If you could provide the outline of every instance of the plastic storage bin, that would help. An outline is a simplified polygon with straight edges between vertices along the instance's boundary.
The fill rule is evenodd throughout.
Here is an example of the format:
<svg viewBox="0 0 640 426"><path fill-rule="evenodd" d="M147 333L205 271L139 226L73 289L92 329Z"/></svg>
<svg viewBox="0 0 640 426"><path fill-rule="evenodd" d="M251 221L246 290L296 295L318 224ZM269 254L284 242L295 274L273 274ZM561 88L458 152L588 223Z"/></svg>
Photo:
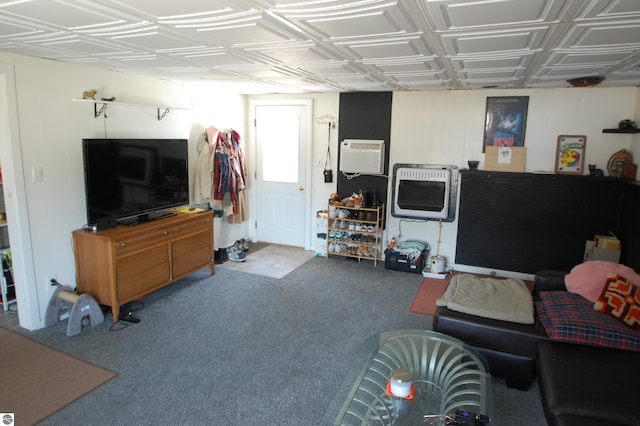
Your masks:
<svg viewBox="0 0 640 426"><path fill-rule="evenodd" d="M411 258L400 251L389 249L385 249L385 269L389 269L403 271L407 272L422 273L427 258L429 253L426 249L422 251L420 256L416 258Z"/></svg>

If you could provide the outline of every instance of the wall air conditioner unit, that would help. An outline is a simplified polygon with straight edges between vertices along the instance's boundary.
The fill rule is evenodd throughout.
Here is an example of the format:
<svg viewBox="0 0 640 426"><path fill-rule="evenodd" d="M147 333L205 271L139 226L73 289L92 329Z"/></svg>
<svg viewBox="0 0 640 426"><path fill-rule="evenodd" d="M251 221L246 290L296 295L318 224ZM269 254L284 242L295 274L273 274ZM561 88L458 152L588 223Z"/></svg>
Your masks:
<svg viewBox="0 0 640 426"><path fill-rule="evenodd" d="M344 173L373 174L384 174L384 156L385 146L383 140L372 140L346 139L341 142L340 157L340 171Z"/></svg>

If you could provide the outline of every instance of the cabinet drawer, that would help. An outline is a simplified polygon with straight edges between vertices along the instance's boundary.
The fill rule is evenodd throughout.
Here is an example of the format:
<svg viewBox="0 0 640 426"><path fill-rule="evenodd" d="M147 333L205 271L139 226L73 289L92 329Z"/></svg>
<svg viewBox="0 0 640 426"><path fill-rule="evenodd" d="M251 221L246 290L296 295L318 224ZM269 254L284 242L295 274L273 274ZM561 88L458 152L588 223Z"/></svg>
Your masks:
<svg viewBox="0 0 640 426"><path fill-rule="evenodd" d="M213 244L210 232L203 231L187 238L180 239L172 243L173 277L178 277L191 272L208 265L213 261Z"/></svg>
<svg viewBox="0 0 640 426"><path fill-rule="evenodd" d="M213 230L212 226L213 220L210 215L201 217L197 217L191 220L172 225L170 229L172 239L173 238L178 238L198 232L205 230Z"/></svg>
<svg viewBox="0 0 640 426"><path fill-rule="evenodd" d="M164 245L152 248L133 255L125 257L116 261L117 287L117 291L118 301L123 302L129 301L134 297L144 294L155 288L171 281L169 252L167 245Z"/></svg>
<svg viewBox="0 0 640 426"><path fill-rule="evenodd" d="M159 243L168 242L170 235L169 228L159 228L159 229L148 232L137 234L132 234L123 238L119 239L115 241L115 248L116 256L120 256L129 253L134 252Z"/></svg>

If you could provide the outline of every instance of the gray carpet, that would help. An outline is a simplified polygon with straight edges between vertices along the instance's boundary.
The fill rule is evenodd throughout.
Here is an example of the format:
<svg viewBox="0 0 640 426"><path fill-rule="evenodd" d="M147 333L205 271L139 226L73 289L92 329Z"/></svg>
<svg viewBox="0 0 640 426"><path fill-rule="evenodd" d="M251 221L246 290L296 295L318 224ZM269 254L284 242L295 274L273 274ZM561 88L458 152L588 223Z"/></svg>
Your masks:
<svg viewBox="0 0 640 426"><path fill-rule="evenodd" d="M409 307L422 281L422 275L385 270L382 263L375 268L371 262L357 262L342 258L313 258L280 280L216 267L216 275L210 278L204 270L147 296L144 309L136 312L142 321L119 331L110 331L110 314L103 325L85 329L77 336L67 338L65 322L27 335L61 350L118 373L117 377L49 418L42 424L230 425L316 425L349 367L361 344L370 336L384 330L411 328L431 329L431 317L410 313ZM494 425L524 424L533 426L545 424L536 384L527 392L507 389L503 380L493 378L492 388L495 405Z"/></svg>

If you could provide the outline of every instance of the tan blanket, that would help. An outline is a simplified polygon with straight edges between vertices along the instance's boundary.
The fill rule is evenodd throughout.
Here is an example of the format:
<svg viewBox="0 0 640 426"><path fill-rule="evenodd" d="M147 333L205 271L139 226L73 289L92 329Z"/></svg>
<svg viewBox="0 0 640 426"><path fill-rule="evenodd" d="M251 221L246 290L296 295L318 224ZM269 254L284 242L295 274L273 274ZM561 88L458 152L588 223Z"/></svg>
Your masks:
<svg viewBox="0 0 640 426"><path fill-rule="evenodd" d="M435 302L439 306L444 306L451 310L487 318L531 325L534 321L534 311L532 295L522 280L512 279L481 278L470 274L461 274L453 276L443 295Z"/></svg>

